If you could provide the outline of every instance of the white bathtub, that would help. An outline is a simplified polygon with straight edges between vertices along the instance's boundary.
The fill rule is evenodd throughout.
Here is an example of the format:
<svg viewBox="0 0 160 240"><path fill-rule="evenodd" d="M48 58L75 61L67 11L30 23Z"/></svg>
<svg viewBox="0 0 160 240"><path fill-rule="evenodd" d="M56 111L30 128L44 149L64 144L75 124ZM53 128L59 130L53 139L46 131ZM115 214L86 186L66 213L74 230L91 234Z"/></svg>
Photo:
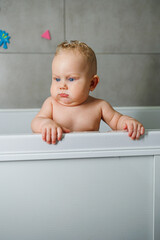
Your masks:
<svg viewBox="0 0 160 240"><path fill-rule="evenodd" d="M7 240L107 240L160 240L160 194L160 107L133 107L131 108L116 108L121 112L134 117L143 122L147 130L145 136L138 141L134 141L128 138L127 133L121 132L111 132L103 123L101 126L101 132L79 133L65 134L63 140L56 145L49 145L42 141L40 134L31 134L30 123L38 109L22 110L0 110L0 240Z"/></svg>

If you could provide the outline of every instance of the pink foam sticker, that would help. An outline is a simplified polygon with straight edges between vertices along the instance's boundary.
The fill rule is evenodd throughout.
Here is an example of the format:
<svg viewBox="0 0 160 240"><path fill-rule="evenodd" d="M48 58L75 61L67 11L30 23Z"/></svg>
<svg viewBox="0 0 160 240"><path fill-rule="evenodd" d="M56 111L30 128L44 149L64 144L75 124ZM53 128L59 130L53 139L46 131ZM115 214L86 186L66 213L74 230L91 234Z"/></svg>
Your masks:
<svg viewBox="0 0 160 240"><path fill-rule="evenodd" d="M41 36L43 38L48 39L46 40L51 40L51 38L49 30L45 31Z"/></svg>

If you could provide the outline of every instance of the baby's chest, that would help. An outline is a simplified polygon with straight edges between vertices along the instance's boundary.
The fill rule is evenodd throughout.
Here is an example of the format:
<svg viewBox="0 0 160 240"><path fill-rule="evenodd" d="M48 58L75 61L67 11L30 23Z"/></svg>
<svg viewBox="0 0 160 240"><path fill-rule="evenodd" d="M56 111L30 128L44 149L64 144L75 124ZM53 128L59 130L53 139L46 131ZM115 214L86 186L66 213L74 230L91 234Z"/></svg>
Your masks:
<svg viewBox="0 0 160 240"><path fill-rule="evenodd" d="M53 112L53 120L57 122L60 125L70 129L72 131L97 131L99 128L99 126L101 118L100 114L99 114L92 109L83 109L83 111L80 109L69 109L71 108L63 110L64 111Z"/></svg>

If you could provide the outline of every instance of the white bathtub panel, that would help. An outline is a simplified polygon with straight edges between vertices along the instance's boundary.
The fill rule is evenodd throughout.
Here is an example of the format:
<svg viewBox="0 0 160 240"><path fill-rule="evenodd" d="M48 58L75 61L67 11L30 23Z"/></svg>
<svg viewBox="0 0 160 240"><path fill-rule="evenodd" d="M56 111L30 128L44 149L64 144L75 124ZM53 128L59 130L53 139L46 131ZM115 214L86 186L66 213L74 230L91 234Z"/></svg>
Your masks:
<svg viewBox="0 0 160 240"><path fill-rule="evenodd" d="M15 239L18 240L33 240L37 239L42 240L46 239L49 240L86 240L90 239L95 240L107 240L105 239L114 240L136 240L151 240L153 231L152 216L152 205L153 201L152 194L152 182L153 157L140 157L114 158L81 159L65 160L6 162L0 162L0 239L7 240Z"/></svg>
<svg viewBox="0 0 160 240"><path fill-rule="evenodd" d="M116 132L97 133L99 132L75 133L65 134L63 139L55 145L43 142L40 134L20 135L0 135L0 161L22 160L53 159L59 159L95 157L119 156L146 155L151 155L160 154L160 131L150 131L146 132L145 136L138 141L134 141L129 138L127 133L114 131Z"/></svg>
<svg viewBox="0 0 160 240"><path fill-rule="evenodd" d="M22 134L25 134L32 133L31 126L31 122L38 112L38 110L36 109L19 109L13 110L9 109L11 110L0 110L0 123L1 129L0 127L0 132L1 136L3 134L7 135L8 134L15 135L24 133Z"/></svg>
<svg viewBox="0 0 160 240"><path fill-rule="evenodd" d="M160 238L160 156L156 156L155 159L155 240L159 240Z"/></svg>

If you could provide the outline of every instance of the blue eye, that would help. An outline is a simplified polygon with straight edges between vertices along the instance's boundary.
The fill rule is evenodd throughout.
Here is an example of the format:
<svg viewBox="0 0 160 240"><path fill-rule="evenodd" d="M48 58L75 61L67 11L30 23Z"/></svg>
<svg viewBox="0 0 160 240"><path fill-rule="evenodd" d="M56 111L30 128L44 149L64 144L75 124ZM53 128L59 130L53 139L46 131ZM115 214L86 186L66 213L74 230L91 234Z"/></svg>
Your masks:
<svg viewBox="0 0 160 240"><path fill-rule="evenodd" d="M72 81L76 80L73 78L69 78L68 80L72 82Z"/></svg>
<svg viewBox="0 0 160 240"><path fill-rule="evenodd" d="M58 82L60 81L60 78L58 78L54 79Z"/></svg>

